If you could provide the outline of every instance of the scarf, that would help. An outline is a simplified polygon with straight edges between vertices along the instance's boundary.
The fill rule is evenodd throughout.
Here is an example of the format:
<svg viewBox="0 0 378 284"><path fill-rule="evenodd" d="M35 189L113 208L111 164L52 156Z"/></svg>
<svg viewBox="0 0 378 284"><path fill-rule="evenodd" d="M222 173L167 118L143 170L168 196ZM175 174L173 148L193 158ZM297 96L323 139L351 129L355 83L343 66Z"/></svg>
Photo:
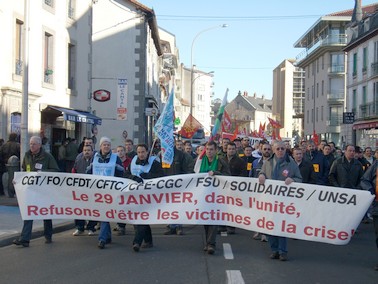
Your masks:
<svg viewBox="0 0 378 284"><path fill-rule="evenodd" d="M216 171L218 167L218 156L215 156L214 160L210 163L209 162L208 157L205 155L202 160L202 162L200 168L200 173L206 173L210 171Z"/></svg>

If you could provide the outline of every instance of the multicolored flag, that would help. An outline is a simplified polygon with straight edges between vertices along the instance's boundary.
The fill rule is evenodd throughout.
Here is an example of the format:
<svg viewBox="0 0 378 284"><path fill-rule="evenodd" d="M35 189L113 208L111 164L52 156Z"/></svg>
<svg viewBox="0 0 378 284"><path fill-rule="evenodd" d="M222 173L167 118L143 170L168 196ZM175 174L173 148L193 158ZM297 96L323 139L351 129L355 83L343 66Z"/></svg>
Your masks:
<svg viewBox="0 0 378 284"><path fill-rule="evenodd" d="M227 88L221 105L218 111L216 120L213 127L209 141L212 141L218 132L219 129L221 124L222 119L226 104L227 104L227 98L229 89ZM197 159L194 167L194 171L195 173L199 173L202 161L202 159L206 152L206 148L204 148L204 149Z"/></svg>
<svg viewBox="0 0 378 284"><path fill-rule="evenodd" d="M224 111L224 114L222 124L222 132L229 132L231 131L232 123L231 119L228 114L227 111Z"/></svg>
<svg viewBox="0 0 378 284"><path fill-rule="evenodd" d="M225 107L227 103L227 98L229 89L227 88L226 92L223 99L222 103L218 111L216 120L214 124L214 126L212 130L210 139L212 140L213 138L217 133L220 127L222 119L225 109Z"/></svg>
<svg viewBox="0 0 378 284"><path fill-rule="evenodd" d="M180 131L179 132L180 135L187 138L192 138L196 131L202 127L202 124L190 114L189 114Z"/></svg>
<svg viewBox="0 0 378 284"><path fill-rule="evenodd" d="M163 168L168 167L172 164L174 155L174 138L173 134L174 126L174 85L169 96L166 104L159 118L154 127L154 131L160 140L161 144L162 160L162 164Z"/></svg>

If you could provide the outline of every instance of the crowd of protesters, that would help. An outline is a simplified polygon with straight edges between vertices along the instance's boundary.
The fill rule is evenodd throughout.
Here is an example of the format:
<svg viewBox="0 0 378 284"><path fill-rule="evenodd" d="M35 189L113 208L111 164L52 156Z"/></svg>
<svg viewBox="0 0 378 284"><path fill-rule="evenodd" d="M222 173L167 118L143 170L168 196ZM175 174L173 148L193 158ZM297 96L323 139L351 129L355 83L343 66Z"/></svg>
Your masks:
<svg viewBox="0 0 378 284"><path fill-rule="evenodd" d="M364 189L376 195L376 182L378 150L373 151L371 147L362 148L354 145L346 145L344 152L335 147L334 143L323 140L317 145L312 141L302 141L299 145L292 147L290 141L269 141L265 139L251 145L249 137L236 138L231 142L228 138L193 147L190 141L175 140L173 164L165 165L161 163L161 151L159 141L155 141L151 149L145 144L134 145L131 139L125 140L125 144L112 148L111 140L105 136L100 139L100 149L96 152L92 138L84 138L81 144L77 145L76 139L67 138L59 149L57 161L43 149L41 139L34 135L30 140L30 148L21 164L24 171L56 171L125 177L140 183L144 180L163 176L194 173L194 166L199 155L203 154L199 172L205 172L211 175L227 175L257 178L259 183L264 184L266 179L282 180L287 184L299 182L353 189ZM73 236L84 235L87 229L89 237L95 235L96 229L100 228L98 246L101 250L112 241L112 231L108 222L100 222L88 220L75 220L76 229ZM288 260L287 238L262 234L256 231L252 238L264 242L268 241L271 248L270 259ZM153 248L152 232L150 225L134 225L135 237L131 248L137 253L141 248ZM204 249L208 254L214 254L216 249L216 235L221 233L236 234L235 228L226 226L205 225L206 243ZM20 147L13 132L8 141L0 147L0 174L4 173L6 160L13 155L20 157ZM378 247L378 200L374 202L361 222L374 224L377 249ZM32 221L25 221L21 236L13 244L29 247ZM169 224L164 234L184 234L183 226L179 224ZM44 220L46 243L52 243L52 220ZM117 235L125 235L127 224L119 223L113 229ZM291 174L287 176L279 175L283 170ZM4 190L0 186L0 194L4 194ZM378 270L378 265L374 268Z"/></svg>

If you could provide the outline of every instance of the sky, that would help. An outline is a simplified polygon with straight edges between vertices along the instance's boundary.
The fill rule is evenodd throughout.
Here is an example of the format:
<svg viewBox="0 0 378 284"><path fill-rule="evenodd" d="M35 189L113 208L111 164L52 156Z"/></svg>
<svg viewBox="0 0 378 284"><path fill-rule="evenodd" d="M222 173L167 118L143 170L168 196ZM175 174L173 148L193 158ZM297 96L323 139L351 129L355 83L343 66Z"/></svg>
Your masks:
<svg viewBox="0 0 378 284"><path fill-rule="evenodd" d="M225 91L229 89L228 99L231 100L237 95L238 91L247 91L250 96L256 93L258 97L272 98L273 71L283 60L294 58L302 52L302 48L294 48L294 43L322 16L343 10L354 9L355 0L271 0L260 1L252 0L139 0L139 2L150 8L154 9L159 27L175 35L176 39L176 45L179 50L179 61L189 68L191 64L191 58L198 69L207 72L214 71L214 88L215 98L223 98ZM361 0L363 6L378 2L376 1ZM224 24L229 26L225 28L220 28ZM191 49L194 38L198 35Z"/></svg>

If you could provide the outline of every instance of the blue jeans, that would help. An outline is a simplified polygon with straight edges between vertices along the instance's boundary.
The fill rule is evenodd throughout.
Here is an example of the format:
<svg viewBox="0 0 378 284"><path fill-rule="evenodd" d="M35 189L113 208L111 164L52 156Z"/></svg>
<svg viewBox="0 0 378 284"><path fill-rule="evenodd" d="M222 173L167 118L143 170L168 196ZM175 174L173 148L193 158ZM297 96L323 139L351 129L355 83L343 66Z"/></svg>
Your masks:
<svg viewBox="0 0 378 284"><path fill-rule="evenodd" d="M269 235L268 238L268 239L272 252L276 253L277 252L280 254L286 254L287 252L287 238L285 237L273 236Z"/></svg>
<svg viewBox="0 0 378 284"><path fill-rule="evenodd" d="M33 220L25 220L24 223L21 234L20 241L30 242L32 234ZM53 229L52 224L52 220L43 220L44 224L44 235L46 239L51 239L52 237Z"/></svg>
<svg viewBox="0 0 378 284"><path fill-rule="evenodd" d="M110 240L111 240L112 236L111 233L110 223L108 222L101 222L100 231L98 239L100 241L106 242Z"/></svg>

